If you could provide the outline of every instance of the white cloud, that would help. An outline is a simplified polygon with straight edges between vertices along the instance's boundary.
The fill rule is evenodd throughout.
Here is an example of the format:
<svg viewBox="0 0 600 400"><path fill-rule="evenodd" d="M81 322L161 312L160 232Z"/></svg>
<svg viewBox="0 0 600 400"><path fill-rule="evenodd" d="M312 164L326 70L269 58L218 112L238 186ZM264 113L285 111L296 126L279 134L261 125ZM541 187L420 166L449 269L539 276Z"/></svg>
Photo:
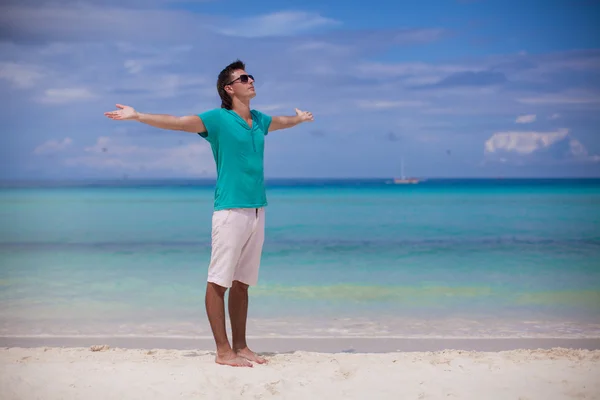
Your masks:
<svg viewBox="0 0 600 400"><path fill-rule="evenodd" d="M7 80L12 83L15 87L22 88L28 88L33 86L39 80L44 77L40 67L28 64L11 62L0 62L0 78Z"/></svg>
<svg viewBox="0 0 600 400"><path fill-rule="evenodd" d="M263 105L253 105L252 108L258 110L265 112L269 112L288 108L291 110L288 115L292 115L296 113L295 112L293 108L286 106L288 105L278 104L267 104Z"/></svg>
<svg viewBox="0 0 600 400"><path fill-rule="evenodd" d="M428 103L422 102L424 101L409 100L391 101L383 100L363 101L358 101L358 107L364 109L389 109L411 107L419 107L424 106Z"/></svg>
<svg viewBox="0 0 600 400"><path fill-rule="evenodd" d="M527 115L522 115L518 117L517 118L515 122L518 123L524 124L525 123L531 123L535 121L536 121L536 115L534 114L529 114Z"/></svg>
<svg viewBox="0 0 600 400"><path fill-rule="evenodd" d="M436 83L451 74L469 71L476 72L483 70L482 67L475 65L431 64L419 62L400 63L390 64L369 62L365 62L358 65L351 73L358 77L368 76L388 80L392 78L401 78L406 85L424 85Z"/></svg>
<svg viewBox="0 0 600 400"><path fill-rule="evenodd" d="M534 97L521 98L517 99L518 102L526 104L535 105L544 105L567 104L591 104L600 103L600 96L596 95L584 94L577 95L561 94L548 94Z"/></svg>
<svg viewBox="0 0 600 400"><path fill-rule="evenodd" d="M158 99L171 98L189 95L205 97L216 95L217 93L212 80L196 74L185 74L142 71L139 72L135 71L125 79L117 80L97 89L99 92L134 94L140 99ZM116 103L121 101L114 97Z"/></svg>
<svg viewBox="0 0 600 400"><path fill-rule="evenodd" d="M561 51L543 54L530 54L524 53L496 55L487 57L482 61L490 68L507 73L517 80L542 83L543 82L552 83L553 79L553 74L562 74L566 72L569 74L593 71L597 71L600 66L600 51L595 50L577 50Z"/></svg>
<svg viewBox="0 0 600 400"><path fill-rule="evenodd" d="M425 43L432 42L439 39L445 35L447 31L443 29L412 29L408 28L392 34L394 42L401 44L414 43Z"/></svg>
<svg viewBox="0 0 600 400"><path fill-rule="evenodd" d="M341 22L317 14L297 11L283 11L259 16L243 18L237 21L233 21L227 29L217 28L217 32L231 36L237 36L253 38L271 36L286 36L308 31L317 28L337 26Z"/></svg>
<svg viewBox="0 0 600 400"><path fill-rule="evenodd" d="M95 144L84 148L82 155L65 159L65 165L73 167L86 167L103 170L119 170L119 172L138 172L167 173L191 175L214 175L215 171L214 163L211 151L208 145L200 141L173 147L161 148L126 144L112 138L103 136L98 138Z"/></svg>
<svg viewBox="0 0 600 400"><path fill-rule="evenodd" d="M600 67L600 51L595 49L591 50L576 50L568 51L542 56L539 57L541 62L538 69L543 71L566 70L570 72L579 71L597 71Z"/></svg>
<svg viewBox="0 0 600 400"><path fill-rule="evenodd" d="M600 156L594 155L590 155L585 147L576 139L571 136L568 129L560 129L552 132L518 131L499 132L492 135L484 144L484 153L487 159L504 162L519 161L539 162L556 161L569 161L596 162L600 161Z"/></svg>
<svg viewBox="0 0 600 400"><path fill-rule="evenodd" d="M80 88L70 88L52 89L48 89L44 91L44 95L37 100L42 103L51 104L62 104L84 100L93 99L95 96L86 88L78 87Z"/></svg>
<svg viewBox="0 0 600 400"><path fill-rule="evenodd" d="M138 60L126 60L124 64L124 66L128 71L129 73L134 74L139 73L143 68L143 63Z"/></svg>
<svg viewBox="0 0 600 400"><path fill-rule="evenodd" d="M94 2L86 3L73 2L60 6L52 3L31 5L25 4L0 6L0 24L10 26L8 38L15 41L31 40L75 42L90 41L125 40L133 42L193 44L207 51L223 35L234 37L256 38L293 35L336 27L342 25L340 21L313 12L299 11L277 11L266 14L251 15L251 11L242 13L204 14L171 7L157 7L155 3L142 8L133 8L114 0L114 4L100 5ZM385 38L392 42L403 42L410 43L437 40L443 31L439 29L414 29L401 32L396 31L388 32Z"/></svg>
<svg viewBox="0 0 600 400"><path fill-rule="evenodd" d="M72 138L67 137L60 141L56 140L50 140L38 146L34 149L33 153L39 155L59 152L64 150L71 146L72 142Z"/></svg>
<svg viewBox="0 0 600 400"><path fill-rule="evenodd" d="M181 58L187 56L194 47L187 45L170 46L160 49L155 49L147 47L134 46L126 43L119 43L117 46L121 52L130 54L135 53L141 58L130 58L124 61L124 66L130 74L136 74L149 68L170 66L181 63Z"/></svg>
<svg viewBox="0 0 600 400"><path fill-rule="evenodd" d="M464 72L469 70L476 71L480 69L471 69L470 67L462 65L450 65L442 64L438 65L419 62L401 63L391 64L367 62L359 64L355 69L361 74L375 74L388 76L420 75L421 74L450 74L458 72Z"/></svg>
<svg viewBox="0 0 600 400"><path fill-rule="evenodd" d="M515 152L521 154L529 154L539 149L548 147L554 143L565 138L570 132L566 129L561 129L555 132L522 132L514 131L494 133L485 143L485 153L494 153L500 151Z"/></svg>
<svg viewBox="0 0 600 400"><path fill-rule="evenodd" d="M146 8L150 6L159 6L163 4L168 5L171 3L178 3L182 4L189 3L204 3L212 0L93 0L94 4L98 6L106 6L117 5L132 8L137 8L139 7ZM45 4L49 5L70 6L81 4L85 4L85 2L78 0L5 0L6 5L13 3L21 5L31 4L37 6ZM88 3L92 3L92 1L88 0Z"/></svg>
<svg viewBox="0 0 600 400"><path fill-rule="evenodd" d="M548 118L548 119L553 120L555 120L561 117L561 115L557 113L555 113L551 115Z"/></svg>
<svg viewBox="0 0 600 400"><path fill-rule="evenodd" d="M60 6L53 4L37 5L0 6L0 24L10 27L9 31L11 39L23 39L27 40L33 38L50 41L59 41L106 40L111 39L122 40L126 38L133 41L147 39L159 41L185 37L194 37L202 32L206 32L205 24L210 20L204 16L189 12L169 9L136 9L112 5L102 6L79 3Z"/></svg>
<svg viewBox="0 0 600 400"><path fill-rule="evenodd" d="M343 55L351 53L353 47L344 45L338 45L330 43L323 41L319 41L312 40L299 44L292 48L292 51L304 51L308 52L315 51L327 52L328 54L337 55Z"/></svg>
<svg viewBox="0 0 600 400"><path fill-rule="evenodd" d="M100 154L108 152L110 147L110 155L128 155L134 153L140 154L147 153L149 149L144 147L134 146L119 145L114 142L111 138L102 136L98 138L96 142L93 146L85 147L84 150L85 152L95 154Z"/></svg>
<svg viewBox="0 0 600 400"><path fill-rule="evenodd" d="M71 53L74 49L74 46L72 44L68 44L61 42L54 42L49 44L40 50L39 53L44 56L50 56L48 57L63 55Z"/></svg>

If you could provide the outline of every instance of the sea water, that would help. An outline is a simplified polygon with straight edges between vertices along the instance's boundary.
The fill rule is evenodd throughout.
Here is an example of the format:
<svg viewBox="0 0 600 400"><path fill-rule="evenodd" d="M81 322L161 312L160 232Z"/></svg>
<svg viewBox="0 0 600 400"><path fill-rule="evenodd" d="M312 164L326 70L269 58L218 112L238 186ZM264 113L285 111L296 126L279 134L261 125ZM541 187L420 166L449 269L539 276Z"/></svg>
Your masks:
<svg viewBox="0 0 600 400"><path fill-rule="evenodd" d="M249 336L318 337L342 336L367 337L600 337L600 180L428 180L415 185L396 185L387 179L373 180L282 180L267 182L266 236L258 286L250 288ZM116 182L68 182L5 184L0 190L0 335L111 336L210 337L204 306L204 294L209 260L214 181L120 181Z"/></svg>

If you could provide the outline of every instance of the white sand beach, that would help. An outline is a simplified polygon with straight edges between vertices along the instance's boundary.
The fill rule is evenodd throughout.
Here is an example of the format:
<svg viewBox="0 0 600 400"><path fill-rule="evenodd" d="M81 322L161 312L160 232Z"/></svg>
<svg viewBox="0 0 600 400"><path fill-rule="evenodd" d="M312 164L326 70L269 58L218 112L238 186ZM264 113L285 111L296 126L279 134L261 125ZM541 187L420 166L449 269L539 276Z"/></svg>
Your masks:
<svg viewBox="0 0 600 400"><path fill-rule="evenodd" d="M322 353L299 351L284 353L267 353L268 364L245 368L235 368L215 365L213 352L194 350L141 349L113 348L106 346L93 349L89 347L65 348L58 347L6 348L0 349L0 397L5 400L53 399L144 399L322 399L513 399L517 400L600 399L600 350L583 350L560 348L488 352L459 350L448 350L429 352L347 353Z"/></svg>

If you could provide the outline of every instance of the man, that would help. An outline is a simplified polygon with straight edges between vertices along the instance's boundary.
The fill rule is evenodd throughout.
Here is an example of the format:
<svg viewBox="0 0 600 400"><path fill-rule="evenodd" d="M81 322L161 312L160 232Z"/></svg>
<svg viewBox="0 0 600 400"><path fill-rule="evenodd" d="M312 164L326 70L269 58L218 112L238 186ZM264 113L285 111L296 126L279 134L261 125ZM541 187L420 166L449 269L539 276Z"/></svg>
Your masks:
<svg viewBox="0 0 600 400"><path fill-rule="evenodd" d="M115 120L134 120L159 128L197 133L210 143L216 164L217 174L212 222L212 245L205 300L206 310L217 348L215 363L233 366L253 367L251 361L261 364L267 362L248 348L246 341L246 327L248 304L248 288L257 282L264 238L265 209L267 202L264 184L263 161L265 136L270 132L291 127L307 121L313 121L313 114L296 109L296 116L278 116L272 117L250 108L250 100L256 96L253 76L246 73L244 63L236 60L220 72L217 82L217 89L222 102L221 107L197 115L180 117L165 115L139 113L131 107L117 104L118 110L104 113L109 118ZM228 340L225 323L224 295L229 288L229 313L232 330L232 344Z"/></svg>

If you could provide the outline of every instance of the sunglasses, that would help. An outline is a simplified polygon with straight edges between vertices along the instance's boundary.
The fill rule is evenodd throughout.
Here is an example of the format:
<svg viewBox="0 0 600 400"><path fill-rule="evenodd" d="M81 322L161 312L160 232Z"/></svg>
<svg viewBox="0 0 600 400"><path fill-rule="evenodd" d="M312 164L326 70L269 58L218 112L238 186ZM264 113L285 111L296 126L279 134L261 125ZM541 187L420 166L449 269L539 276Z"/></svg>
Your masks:
<svg viewBox="0 0 600 400"><path fill-rule="evenodd" d="M254 77L251 75L246 74L242 74L237 78L230 82L225 84L224 86L230 85L237 81L238 80L240 80L241 83L248 83L249 79L251 79L254 81L255 81Z"/></svg>

